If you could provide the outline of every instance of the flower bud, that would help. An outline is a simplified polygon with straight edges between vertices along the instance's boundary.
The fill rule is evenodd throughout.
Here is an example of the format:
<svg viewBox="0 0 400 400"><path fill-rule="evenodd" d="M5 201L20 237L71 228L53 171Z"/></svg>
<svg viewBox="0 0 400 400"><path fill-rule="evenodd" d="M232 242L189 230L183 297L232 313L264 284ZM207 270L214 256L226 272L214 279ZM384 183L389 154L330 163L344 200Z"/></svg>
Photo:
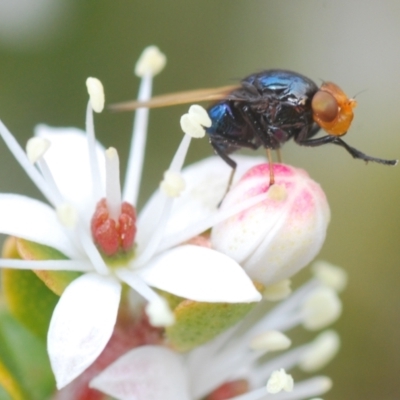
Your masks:
<svg viewBox="0 0 400 400"><path fill-rule="evenodd" d="M280 281L291 276L305 266L317 255L324 241L328 224L330 219L330 210L324 193L318 184L311 179L305 171L281 164L274 164L275 184L270 186L269 164L261 164L250 169L230 191L226 196L219 211L224 212L255 196L265 193L265 199L253 206L229 218L213 227L211 237L213 248L229 256L242 265L250 277L255 280L267 285Z"/></svg>

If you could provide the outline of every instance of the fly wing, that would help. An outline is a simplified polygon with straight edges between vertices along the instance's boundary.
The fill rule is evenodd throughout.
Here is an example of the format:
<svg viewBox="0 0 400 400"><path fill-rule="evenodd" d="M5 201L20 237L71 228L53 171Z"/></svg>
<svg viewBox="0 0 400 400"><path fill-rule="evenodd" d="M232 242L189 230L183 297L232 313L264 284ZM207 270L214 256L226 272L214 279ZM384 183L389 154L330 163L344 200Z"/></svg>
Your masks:
<svg viewBox="0 0 400 400"><path fill-rule="evenodd" d="M239 87L238 85L231 85L222 87L178 92L170 94L156 96L145 102L131 101L109 105L109 108L114 111L125 111L134 110L141 107L152 108L156 108L196 102L211 101L216 101L228 98L231 92Z"/></svg>

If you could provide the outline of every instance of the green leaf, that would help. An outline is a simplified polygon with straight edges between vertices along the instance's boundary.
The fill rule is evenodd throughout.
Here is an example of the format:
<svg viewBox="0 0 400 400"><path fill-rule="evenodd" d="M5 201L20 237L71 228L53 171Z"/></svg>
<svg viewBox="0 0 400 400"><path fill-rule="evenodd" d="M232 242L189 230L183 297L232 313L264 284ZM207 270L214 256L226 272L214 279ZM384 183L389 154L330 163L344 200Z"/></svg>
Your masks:
<svg viewBox="0 0 400 400"><path fill-rule="evenodd" d="M188 351L212 339L241 320L257 303L207 303L184 300L174 309L176 321L174 325L166 328L166 336L170 344L178 351Z"/></svg>
<svg viewBox="0 0 400 400"><path fill-rule="evenodd" d="M0 399L29 400L42 400L49 397L54 390L55 384L48 359L45 344L29 332L21 325L6 311L0 311L0 385L4 390L0 392ZM5 396L4 392L8 393L9 397Z"/></svg>
<svg viewBox="0 0 400 400"><path fill-rule="evenodd" d="M68 259L64 254L53 248L44 245L18 238L16 241L18 252L21 258L27 260L61 260ZM46 286L56 294L60 296L68 285L74 280L82 274L80 272L68 271L51 271L35 270L34 273L44 282Z"/></svg>

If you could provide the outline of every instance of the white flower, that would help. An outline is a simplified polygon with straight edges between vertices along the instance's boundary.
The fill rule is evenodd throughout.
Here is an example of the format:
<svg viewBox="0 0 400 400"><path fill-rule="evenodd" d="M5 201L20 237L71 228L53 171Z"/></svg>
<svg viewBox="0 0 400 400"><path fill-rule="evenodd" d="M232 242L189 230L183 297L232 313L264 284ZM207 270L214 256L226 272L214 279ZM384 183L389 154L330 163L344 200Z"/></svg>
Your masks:
<svg viewBox="0 0 400 400"><path fill-rule="evenodd" d="M309 296L325 287L323 283L314 278L296 291L287 299L271 310L267 301L260 302L254 310L235 326L209 342L183 355L161 346L143 346L128 352L108 367L90 382L90 386L120 400L198 400L214 394L223 389L223 393L232 393L230 398L239 400L261 400L269 398L268 394L280 392L275 398L297 400L319 396L331 389L331 380L323 376L316 376L301 382L294 382L287 372L297 366L310 373L325 366L336 353L340 344L338 336L333 330L323 332L312 342L287 350L290 342L284 333L304 322L304 308ZM270 353L286 349L278 356ZM263 335L266 340L259 340Z"/></svg>
<svg viewBox="0 0 400 400"><path fill-rule="evenodd" d="M62 388L85 370L101 353L111 336L116 320L121 294L121 282L126 283L144 297L149 303L146 309L153 324L166 326L173 323L173 315L165 302L151 287L155 287L192 300L208 302L258 302L261 296L239 264L217 251L193 245L175 246L190 239L192 230L187 228L179 242L171 241L166 224L175 226L174 215L169 213L174 199L159 191L157 197L157 212L149 218L139 217L137 228L141 239L137 241L134 259L128 253L113 264L99 252L107 253L110 240L93 229L94 212L101 199L106 199L110 220L115 222L124 212L123 200L135 205L138 195L143 159L148 110L139 108L136 117L131 151L123 193L119 186L119 170L118 155L114 149L105 150L95 141L92 108L93 101L99 109L103 100L91 98L87 107L86 133L74 128L57 129L41 125L35 131L36 138L27 151L34 153L29 159L4 124L0 122L0 134L18 161L51 205L17 194L0 194L0 232L22 238L55 248L67 256L69 260L42 260L36 261L1 259L0 266L10 268L81 271L85 273L72 282L62 294L53 314L48 334L48 351L58 388ZM139 100L147 100L150 96L152 73L158 72L164 62L152 59L149 66L144 67ZM175 174L179 173L191 138L186 135L169 168ZM129 227L117 237L122 244L128 233L133 235ZM196 216L202 212L194 204L185 204ZM135 224L134 210L130 208L128 226ZM198 176L202 176L202 165L193 169ZM197 220L190 217L185 224L185 229ZM90 94L103 96L98 87ZM30 163L30 159L37 162L38 170ZM155 58L158 54L153 50L149 54ZM190 196L181 196L191 203ZM194 231L204 228L197 226ZM49 141L51 146L43 145ZM92 238L94 232L96 244Z"/></svg>

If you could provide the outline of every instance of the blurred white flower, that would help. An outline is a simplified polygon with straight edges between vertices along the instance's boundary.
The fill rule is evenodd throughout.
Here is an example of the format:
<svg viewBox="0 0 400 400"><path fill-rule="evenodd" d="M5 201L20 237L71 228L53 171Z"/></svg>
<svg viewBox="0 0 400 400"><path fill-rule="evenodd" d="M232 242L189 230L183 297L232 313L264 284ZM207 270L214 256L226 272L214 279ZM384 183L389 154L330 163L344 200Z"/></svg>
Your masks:
<svg viewBox="0 0 400 400"><path fill-rule="evenodd" d="M321 333L314 341L289 349L290 341L284 334L300 324L304 324L304 307L307 307L307 297L327 287L315 277L296 291L288 298L271 310L268 301L260 302L251 313L235 326L207 343L185 354L179 354L169 349L159 346L144 346L131 350L108 367L90 382L90 386L120 400L185 400L214 399L261 400L269 398L268 393L280 393L273 397L280 400L288 399L295 400L306 399L324 394L332 387L329 377L317 376L294 384L290 375L285 372L297 367L309 372L314 372L325 366L337 352L340 344L338 336L332 329ZM271 353L284 350L281 354L275 356Z"/></svg>

